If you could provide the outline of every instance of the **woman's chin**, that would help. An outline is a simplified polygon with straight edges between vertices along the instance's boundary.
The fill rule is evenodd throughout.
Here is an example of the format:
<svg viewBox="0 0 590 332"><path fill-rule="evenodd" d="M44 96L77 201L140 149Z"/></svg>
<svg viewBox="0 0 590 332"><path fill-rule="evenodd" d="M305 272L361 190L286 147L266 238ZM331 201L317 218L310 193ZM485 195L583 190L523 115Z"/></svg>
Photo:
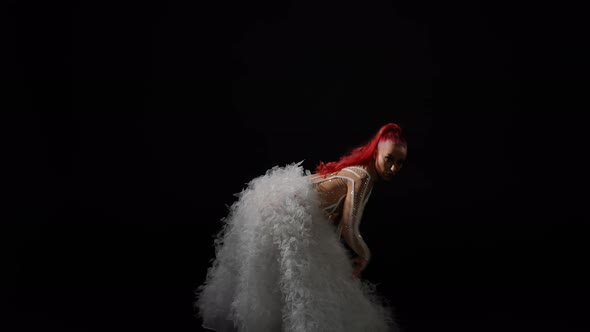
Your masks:
<svg viewBox="0 0 590 332"><path fill-rule="evenodd" d="M394 175L394 174L385 173L381 175L381 178L385 181L391 181L393 179Z"/></svg>

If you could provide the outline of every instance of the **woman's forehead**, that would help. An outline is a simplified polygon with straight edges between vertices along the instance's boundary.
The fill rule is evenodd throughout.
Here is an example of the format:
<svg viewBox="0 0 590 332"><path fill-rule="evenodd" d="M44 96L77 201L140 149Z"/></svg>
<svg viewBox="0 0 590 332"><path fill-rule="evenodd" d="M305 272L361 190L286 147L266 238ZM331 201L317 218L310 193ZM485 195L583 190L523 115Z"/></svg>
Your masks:
<svg viewBox="0 0 590 332"><path fill-rule="evenodd" d="M405 157L407 154L407 146L404 144L398 144L396 145L395 145L393 153L400 158L405 158Z"/></svg>
<svg viewBox="0 0 590 332"><path fill-rule="evenodd" d="M378 148L385 153L391 153L395 151L395 152L406 153L407 151L407 146L404 144L397 144L390 140L386 140L388 141L383 141L379 143Z"/></svg>
<svg viewBox="0 0 590 332"><path fill-rule="evenodd" d="M378 147L379 149L384 151L387 150L393 150L395 146L394 142L390 140L387 140L379 142Z"/></svg>

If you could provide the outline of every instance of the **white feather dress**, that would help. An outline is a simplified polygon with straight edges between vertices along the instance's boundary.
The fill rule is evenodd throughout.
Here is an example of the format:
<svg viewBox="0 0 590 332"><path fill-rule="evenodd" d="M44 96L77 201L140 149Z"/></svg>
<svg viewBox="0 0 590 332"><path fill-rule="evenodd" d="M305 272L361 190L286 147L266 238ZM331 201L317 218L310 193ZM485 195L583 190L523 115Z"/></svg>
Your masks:
<svg viewBox="0 0 590 332"><path fill-rule="evenodd" d="M370 188L366 187L368 173L360 167L350 168L324 178L312 175L301 167L301 162L281 167L276 166L250 182L231 207L228 216L223 219L223 228L215 237L215 255L207 272L206 280L197 288L195 306L203 327L220 332L232 331L247 332L398 332L391 308L383 297L379 296L370 282L353 277L351 254L340 239L341 231L350 231L355 240L353 249L369 253L357 230L364 206L370 194ZM348 221L347 225L331 223L328 215L335 212L344 213ZM334 190L323 193L319 184L335 180Z"/></svg>

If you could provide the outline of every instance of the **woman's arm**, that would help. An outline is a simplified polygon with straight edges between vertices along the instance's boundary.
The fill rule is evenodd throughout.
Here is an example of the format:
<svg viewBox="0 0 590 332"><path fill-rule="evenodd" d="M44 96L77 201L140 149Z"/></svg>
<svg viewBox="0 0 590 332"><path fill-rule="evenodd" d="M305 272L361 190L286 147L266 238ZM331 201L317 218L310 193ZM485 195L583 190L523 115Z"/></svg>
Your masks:
<svg viewBox="0 0 590 332"><path fill-rule="evenodd" d="M367 178L364 177L348 182L348 189L344 204L341 218L342 228L342 236L350 248L361 258L368 263L370 259L371 254L369 249L360 233L359 227L364 207L364 203L366 196L368 193L368 183Z"/></svg>

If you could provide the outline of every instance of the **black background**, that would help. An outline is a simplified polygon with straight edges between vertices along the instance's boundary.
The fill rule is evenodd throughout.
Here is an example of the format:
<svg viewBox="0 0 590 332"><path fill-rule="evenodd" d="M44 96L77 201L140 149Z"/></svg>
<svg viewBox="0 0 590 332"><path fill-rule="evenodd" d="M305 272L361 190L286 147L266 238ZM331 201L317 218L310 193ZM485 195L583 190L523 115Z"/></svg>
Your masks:
<svg viewBox="0 0 590 332"><path fill-rule="evenodd" d="M136 2L109 4L105 2L53 3L8 2L9 12L17 14L7 21L9 66L7 71L4 152L7 216L3 222L8 281L2 287L9 306L8 331L200 331L193 307L193 290L202 282L213 253L212 241L229 204L248 181L273 166L301 161L310 170L320 161L329 161L368 139L385 122L397 122L404 128L409 145L408 163L391 185L376 187L360 228L374 255L364 275L392 302L404 331L588 331L589 325L583 320L588 311L587 224L580 205L586 201L580 161L584 159L582 110L585 72L581 11L563 6L509 2L266 1L202 2Z"/></svg>

